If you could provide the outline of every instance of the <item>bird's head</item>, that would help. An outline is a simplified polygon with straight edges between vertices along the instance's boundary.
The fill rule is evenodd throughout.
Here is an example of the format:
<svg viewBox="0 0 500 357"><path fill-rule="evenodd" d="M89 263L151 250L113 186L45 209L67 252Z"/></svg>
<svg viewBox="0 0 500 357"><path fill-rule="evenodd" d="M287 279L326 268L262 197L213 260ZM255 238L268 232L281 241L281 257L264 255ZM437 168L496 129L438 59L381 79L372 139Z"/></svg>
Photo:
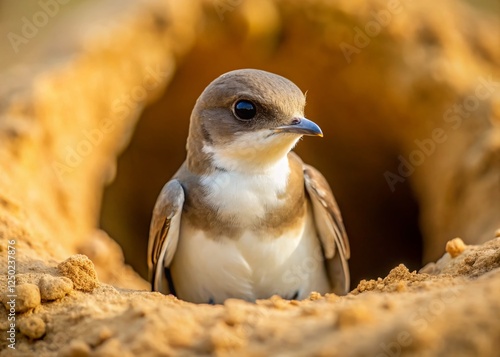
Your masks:
<svg viewBox="0 0 500 357"><path fill-rule="evenodd" d="M318 125L304 117L305 96L297 86L286 78L265 71L250 69L244 69L225 73L209 84L197 101L192 114L190 132L188 140L188 156L196 152L202 156L211 160L212 165L225 170L258 171L267 168L285 157L303 135L322 136L322 132Z"/></svg>

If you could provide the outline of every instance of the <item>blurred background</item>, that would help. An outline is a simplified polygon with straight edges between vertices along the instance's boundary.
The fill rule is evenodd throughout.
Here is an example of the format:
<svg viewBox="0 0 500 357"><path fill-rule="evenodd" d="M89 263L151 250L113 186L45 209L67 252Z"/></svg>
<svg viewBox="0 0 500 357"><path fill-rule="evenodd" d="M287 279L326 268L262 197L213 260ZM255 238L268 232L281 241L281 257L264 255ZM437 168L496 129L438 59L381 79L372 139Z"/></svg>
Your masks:
<svg viewBox="0 0 500 357"><path fill-rule="evenodd" d="M184 160L190 113L198 96L210 81L225 72L240 68L258 68L286 76L307 93L306 116L321 126L325 138L306 138L295 148L303 160L319 169L330 183L342 212L351 244L351 267L353 286L361 279L383 277L391 268L402 262L412 270L443 255L445 241L460 236L470 243L489 240L500 223L498 126L500 114L500 2L491 0L430 2L400 1L240 0L140 1L131 6L131 1L25 1L17 3L0 0L0 33L4 35L0 44L0 65L12 79L30 72L43 52L60 59L60 54L76 47L86 50L86 37L101 38L100 46L104 51L117 40L106 32L110 23L126 24L130 17L148 16L154 19L153 31L179 34L174 43L152 42L151 46L173 47L173 70L165 91L142 110L129 144L119 158L114 180L104 192L102 206L95 213L97 222L122 246L126 259L143 277L147 277L146 251L151 213L158 193ZM94 80L105 82L115 80L111 74ZM81 36L83 45L68 34Z"/></svg>

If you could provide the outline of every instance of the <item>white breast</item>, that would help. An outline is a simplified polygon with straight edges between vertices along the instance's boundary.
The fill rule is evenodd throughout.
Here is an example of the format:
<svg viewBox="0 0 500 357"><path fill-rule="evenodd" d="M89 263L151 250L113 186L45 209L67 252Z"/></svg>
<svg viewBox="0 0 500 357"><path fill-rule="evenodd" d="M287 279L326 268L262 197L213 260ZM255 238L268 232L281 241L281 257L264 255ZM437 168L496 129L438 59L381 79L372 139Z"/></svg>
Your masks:
<svg viewBox="0 0 500 357"><path fill-rule="evenodd" d="M205 188L207 200L218 212L221 216L227 215L237 220L241 224L251 224L255 220L264 217L266 209L276 207L285 203L277 197L283 193L286 188L290 170L286 156L285 158L265 171L257 174L250 174L238 171L217 171L210 175L203 177L201 183Z"/></svg>
<svg viewBox="0 0 500 357"><path fill-rule="evenodd" d="M249 230L238 239L221 238L220 242L206 237L202 231L194 229L185 223L181 224L181 235L177 251L172 264L171 270L178 297L185 300L200 303L221 303L228 298L239 298L251 301L262 298L267 298L275 294L288 298L295 297L299 299L305 298L314 290L324 294L330 290L323 262L323 257L310 210L308 214L303 220L302 224L278 238L257 236Z"/></svg>
<svg viewBox="0 0 500 357"><path fill-rule="evenodd" d="M238 237L206 237L203 231L195 229L183 220L181 224L179 243L171 267L172 276L178 297L191 302L204 303L212 302L221 303L228 298L239 298L251 301L261 298L267 298L275 294L288 298L306 298L311 291L327 293L330 289L323 261L323 256L315 227L311 209L308 204L308 214L301 218L299 222L281 236L271 236L271 232L251 230L259 219L264 218L266 212L287 203L280 198L286 189L290 171L288 160L286 155L292 142L286 142L284 154L271 165L261 158L266 154L258 156L260 161L256 163L250 159L254 153L245 151L245 145L217 150L205 146L204 151L211 153L214 165L222 169L202 178L201 183L204 187L207 202L217 211L218 215L229 219L244 230ZM245 160L238 160L233 151L247 156Z"/></svg>

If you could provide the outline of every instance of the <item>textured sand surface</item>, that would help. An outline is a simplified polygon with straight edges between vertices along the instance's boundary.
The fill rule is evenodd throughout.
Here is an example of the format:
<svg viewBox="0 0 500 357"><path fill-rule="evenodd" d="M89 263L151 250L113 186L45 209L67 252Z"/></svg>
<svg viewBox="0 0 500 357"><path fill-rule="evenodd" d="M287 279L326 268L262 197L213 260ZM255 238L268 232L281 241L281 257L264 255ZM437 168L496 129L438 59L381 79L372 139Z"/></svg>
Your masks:
<svg viewBox="0 0 500 357"><path fill-rule="evenodd" d="M8 349L5 340L1 341L1 356L33 355L40 356L89 356L224 355L258 356L275 355L300 356L494 356L500 347L498 337L500 326L500 237L479 246L469 246L459 255L452 259L448 252L434 268L432 274L411 272L403 265L396 267L383 279L363 281L347 296L312 294L309 299L302 301L289 301L276 297L266 300L260 300L255 304L233 299L220 306L196 305L180 301L173 297L149 292L117 289L97 281L92 263L83 255L72 256L45 274L31 273L20 275L18 289L19 301L23 301L23 309L17 316L18 331L15 351ZM48 281L61 292L59 296L39 297ZM0 308L1 328L6 331L7 312Z"/></svg>

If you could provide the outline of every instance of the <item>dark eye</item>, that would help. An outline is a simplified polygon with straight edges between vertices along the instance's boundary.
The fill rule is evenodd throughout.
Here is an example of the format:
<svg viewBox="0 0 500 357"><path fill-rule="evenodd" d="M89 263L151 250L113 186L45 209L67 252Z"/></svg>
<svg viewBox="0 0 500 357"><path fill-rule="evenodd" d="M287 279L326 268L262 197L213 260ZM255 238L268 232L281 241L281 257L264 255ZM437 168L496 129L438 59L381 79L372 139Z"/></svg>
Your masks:
<svg viewBox="0 0 500 357"><path fill-rule="evenodd" d="M241 100L237 102L236 103L234 107L234 111L237 117L242 120L249 120L255 117L257 112L256 106L250 101L246 100Z"/></svg>

